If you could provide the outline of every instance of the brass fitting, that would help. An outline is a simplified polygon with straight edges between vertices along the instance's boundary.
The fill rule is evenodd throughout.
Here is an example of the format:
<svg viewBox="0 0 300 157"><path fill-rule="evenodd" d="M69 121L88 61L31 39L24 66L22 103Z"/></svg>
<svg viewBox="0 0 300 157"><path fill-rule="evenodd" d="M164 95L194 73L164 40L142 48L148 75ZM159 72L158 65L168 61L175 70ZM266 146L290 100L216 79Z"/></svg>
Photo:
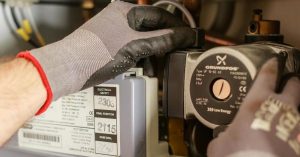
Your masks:
<svg viewBox="0 0 300 157"><path fill-rule="evenodd" d="M248 27L248 33L251 34L269 35L272 34L280 34L280 21L272 20L264 20L262 14L262 10L258 9L255 9L253 12L253 18Z"/></svg>

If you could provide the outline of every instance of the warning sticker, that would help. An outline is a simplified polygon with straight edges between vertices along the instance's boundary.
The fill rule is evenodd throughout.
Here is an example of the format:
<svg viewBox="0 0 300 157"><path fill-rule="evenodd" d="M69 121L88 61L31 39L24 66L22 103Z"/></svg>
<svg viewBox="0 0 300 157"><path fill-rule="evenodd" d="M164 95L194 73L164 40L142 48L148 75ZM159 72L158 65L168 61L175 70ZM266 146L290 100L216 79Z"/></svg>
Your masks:
<svg viewBox="0 0 300 157"><path fill-rule="evenodd" d="M105 157L114 156L120 156L120 136L119 101L119 85L103 84L105 85L96 86L77 93L62 98L52 103L49 109L42 116L35 117L24 125L25 126L18 131L18 141L20 147L37 149L83 156Z"/></svg>

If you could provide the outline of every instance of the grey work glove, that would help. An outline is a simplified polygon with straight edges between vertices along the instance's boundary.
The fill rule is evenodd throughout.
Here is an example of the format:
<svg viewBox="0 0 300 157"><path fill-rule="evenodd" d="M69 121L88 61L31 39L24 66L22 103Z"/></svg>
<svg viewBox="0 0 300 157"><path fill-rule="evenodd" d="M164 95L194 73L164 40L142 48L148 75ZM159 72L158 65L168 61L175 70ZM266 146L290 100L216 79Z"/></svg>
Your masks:
<svg viewBox="0 0 300 157"><path fill-rule="evenodd" d="M274 57L264 65L258 75L254 84L245 99L238 113L232 123L228 128L209 144L208 151L208 157L287 157L291 157L300 156L300 117L297 108L300 103L300 99L299 95L300 91L300 80L296 76L289 79L281 93L275 93L275 91L278 73L278 62Z"/></svg>
<svg viewBox="0 0 300 157"><path fill-rule="evenodd" d="M178 48L184 48L193 44L195 39L195 33L183 22L175 17L170 13L160 8L149 6L140 6L122 2L113 2L105 8L97 15L65 38L57 42L44 47L21 53L17 56L26 58L34 63L40 73L48 92L48 98L46 103L40 110L38 114L46 110L52 99L52 93L54 101L58 98L101 83L116 76L134 66L137 61L142 58L147 56L163 54L174 50Z"/></svg>

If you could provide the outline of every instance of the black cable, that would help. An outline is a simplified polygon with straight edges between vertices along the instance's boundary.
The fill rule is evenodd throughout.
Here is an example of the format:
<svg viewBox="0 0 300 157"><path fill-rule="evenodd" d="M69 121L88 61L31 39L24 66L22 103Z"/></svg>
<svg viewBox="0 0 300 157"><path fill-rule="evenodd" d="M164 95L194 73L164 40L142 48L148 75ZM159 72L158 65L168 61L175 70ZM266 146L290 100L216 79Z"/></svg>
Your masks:
<svg viewBox="0 0 300 157"><path fill-rule="evenodd" d="M14 12L14 8L12 7L10 7L10 11L14 22L16 24L17 28L20 28L21 27Z"/></svg>
<svg viewBox="0 0 300 157"><path fill-rule="evenodd" d="M13 21L17 27L17 29L20 29L21 28L21 24L19 24L19 23L16 16L14 11L14 7L10 7L10 11L13 19ZM40 47L39 44L38 44L34 41L31 39L27 40L29 41L25 41L27 42L32 45L32 46L36 48Z"/></svg>
<svg viewBox="0 0 300 157"><path fill-rule="evenodd" d="M82 3L82 0L40 0L36 3L33 4L47 4L64 5L73 6L77 6L81 7ZM10 7L10 11L13 19L13 23L16 25L17 29L21 28L21 24L19 24L18 20L15 14L14 9L13 7ZM95 1L97 5L106 5L112 1L110 0L97 0ZM30 43L32 46L36 47L40 47L34 40L30 39L30 40L26 42ZM136 2L136 0L122 0L126 2L130 2L132 3ZM0 0L0 4L1 2L3 5L7 5L4 3L7 1L3 0ZM16 31L15 29L14 31Z"/></svg>
<svg viewBox="0 0 300 157"><path fill-rule="evenodd" d="M30 43L33 47L38 48L41 46L39 45L31 39L29 39L28 43Z"/></svg>

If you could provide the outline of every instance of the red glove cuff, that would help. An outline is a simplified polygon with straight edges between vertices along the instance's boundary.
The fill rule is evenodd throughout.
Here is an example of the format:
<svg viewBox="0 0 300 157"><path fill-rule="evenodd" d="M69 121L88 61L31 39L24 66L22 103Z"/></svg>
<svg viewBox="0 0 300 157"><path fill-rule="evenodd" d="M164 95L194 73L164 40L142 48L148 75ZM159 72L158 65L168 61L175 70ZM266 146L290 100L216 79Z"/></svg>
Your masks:
<svg viewBox="0 0 300 157"><path fill-rule="evenodd" d="M53 98L53 94L48 80L46 75L40 64L36 59L35 57L31 55L29 51L23 51L25 52L20 52L17 56L17 58L24 58L31 62L36 68L37 69L39 73L43 83L46 89L47 93L47 99L44 104L39 110L36 114L36 115L40 115L41 114L47 110L51 103Z"/></svg>

